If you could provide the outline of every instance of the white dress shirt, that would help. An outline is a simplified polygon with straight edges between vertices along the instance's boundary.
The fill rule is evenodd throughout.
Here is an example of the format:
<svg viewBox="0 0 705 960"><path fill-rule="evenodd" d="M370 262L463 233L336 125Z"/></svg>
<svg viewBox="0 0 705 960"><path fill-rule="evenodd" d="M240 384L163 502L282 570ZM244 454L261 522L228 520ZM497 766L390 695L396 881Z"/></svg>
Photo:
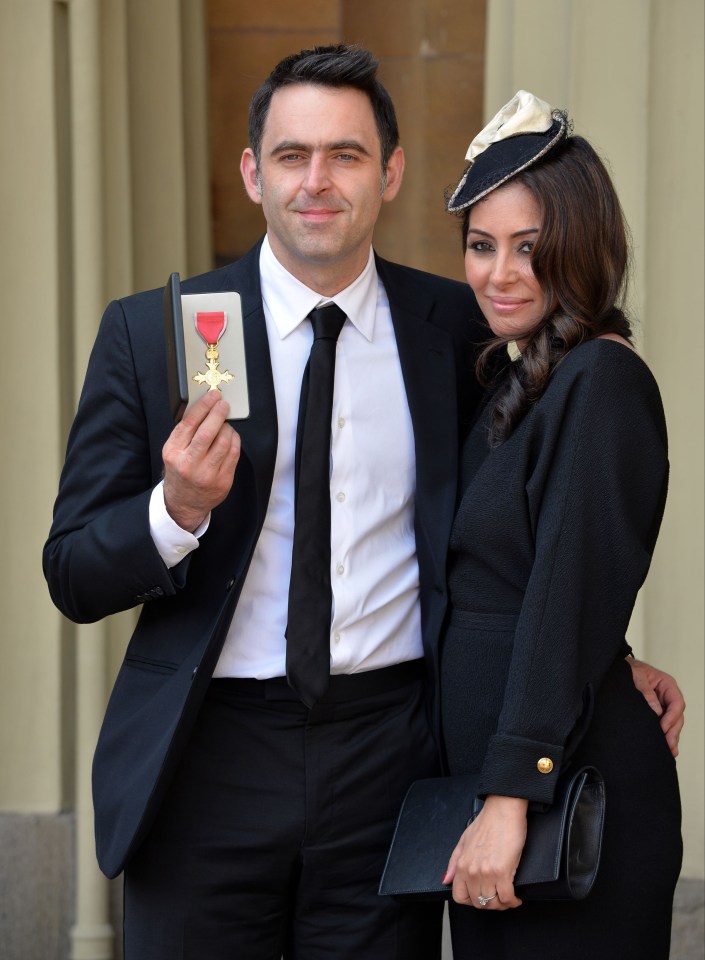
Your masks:
<svg viewBox="0 0 705 960"><path fill-rule="evenodd" d="M413 433L388 302L371 253L365 269L351 285L332 298L348 316L337 343L331 443L331 578L333 597L331 636L331 673L353 673L376 669L423 656L419 604L419 577L414 531L415 459ZM281 266L265 237L260 256L261 285L275 391L279 438L271 492L265 519L214 676L266 678L285 675L287 606L294 522L294 451L301 381L312 343L312 328L306 317L313 308L330 300L307 288ZM153 493L149 511L152 537L168 568L175 565L196 546L208 523L192 535L180 529L166 513L161 483Z"/></svg>

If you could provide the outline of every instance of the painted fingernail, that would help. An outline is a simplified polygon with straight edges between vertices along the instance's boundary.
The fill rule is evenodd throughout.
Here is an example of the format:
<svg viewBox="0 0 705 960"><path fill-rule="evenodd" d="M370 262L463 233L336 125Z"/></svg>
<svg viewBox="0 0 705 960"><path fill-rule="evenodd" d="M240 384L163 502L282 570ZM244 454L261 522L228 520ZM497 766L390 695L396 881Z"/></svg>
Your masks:
<svg viewBox="0 0 705 960"><path fill-rule="evenodd" d="M442 881L441 881L443 885L446 885L448 881L447 880L448 875L448 871L446 871L443 876Z"/></svg>

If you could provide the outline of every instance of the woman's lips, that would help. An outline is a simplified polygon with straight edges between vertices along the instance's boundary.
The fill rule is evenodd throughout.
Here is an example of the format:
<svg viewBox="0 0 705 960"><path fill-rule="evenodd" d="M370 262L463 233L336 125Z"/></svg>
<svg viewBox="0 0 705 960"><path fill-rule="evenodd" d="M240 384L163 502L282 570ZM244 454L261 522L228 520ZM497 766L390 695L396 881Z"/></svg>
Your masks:
<svg viewBox="0 0 705 960"><path fill-rule="evenodd" d="M529 301L521 298L497 297L490 297L489 299L494 310L498 313L510 313L525 306Z"/></svg>

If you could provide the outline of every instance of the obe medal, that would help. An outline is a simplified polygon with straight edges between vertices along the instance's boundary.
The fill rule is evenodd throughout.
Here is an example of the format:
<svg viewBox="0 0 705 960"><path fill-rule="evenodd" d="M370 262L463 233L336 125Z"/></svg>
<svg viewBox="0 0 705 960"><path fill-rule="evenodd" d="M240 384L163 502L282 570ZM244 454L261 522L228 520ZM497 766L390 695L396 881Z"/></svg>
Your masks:
<svg viewBox="0 0 705 960"><path fill-rule="evenodd" d="M197 383L208 385L209 391L220 390L220 383L228 383L234 379L234 375L227 370L222 373L219 369L219 353L217 345L227 326L227 314L223 311L211 312L196 312L194 316L195 327L200 337L206 344L207 372L203 373L199 372L191 378Z"/></svg>

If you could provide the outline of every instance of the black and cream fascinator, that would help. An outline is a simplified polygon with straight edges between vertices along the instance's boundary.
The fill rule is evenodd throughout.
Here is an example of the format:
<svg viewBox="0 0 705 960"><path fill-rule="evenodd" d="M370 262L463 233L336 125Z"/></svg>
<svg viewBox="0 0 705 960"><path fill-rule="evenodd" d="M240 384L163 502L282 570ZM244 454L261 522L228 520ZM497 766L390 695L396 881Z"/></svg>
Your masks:
<svg viewBox="0 0 705 960"><path fill-rule="evenodd" d="M528 91L520 90L495 116L471 143L465 159L471 162L447 204L448 212L456 213L465 209L544 157L567 137L569 124L565 113L554 108Z"/></svg>

